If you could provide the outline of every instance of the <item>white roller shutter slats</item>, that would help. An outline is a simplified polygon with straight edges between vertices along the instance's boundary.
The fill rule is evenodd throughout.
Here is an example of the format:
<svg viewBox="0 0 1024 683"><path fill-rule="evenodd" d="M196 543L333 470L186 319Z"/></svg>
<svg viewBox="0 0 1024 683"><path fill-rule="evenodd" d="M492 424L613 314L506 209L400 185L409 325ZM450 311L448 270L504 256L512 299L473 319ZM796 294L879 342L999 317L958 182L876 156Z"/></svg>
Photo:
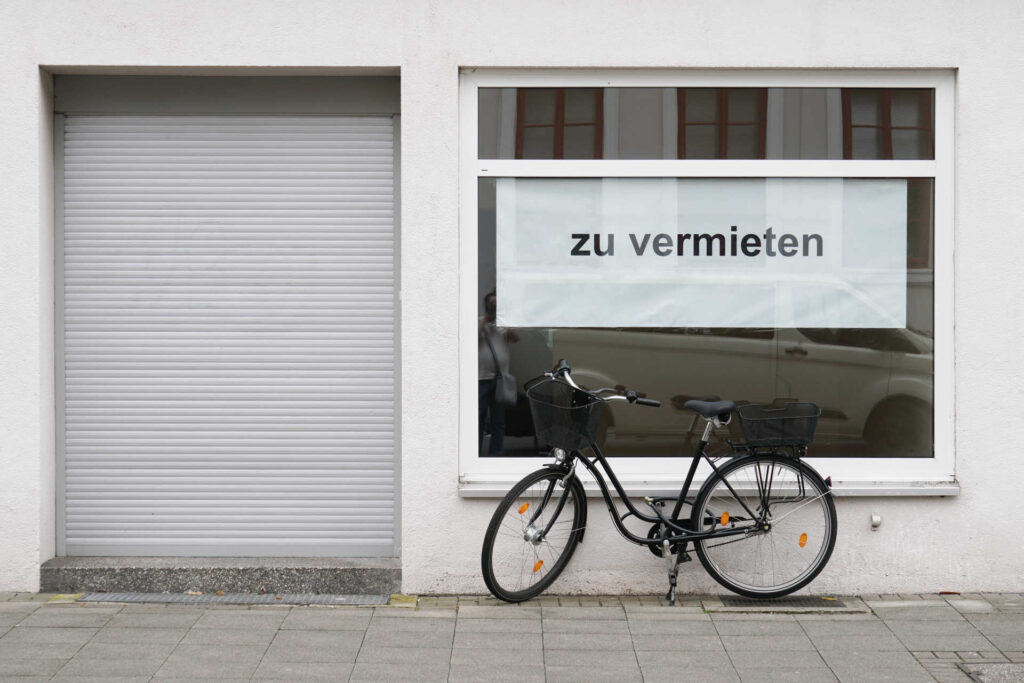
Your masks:
<svg viewBox="0 0 1024 683"><path fill-rule="evenodd" d="M65 548L68 555L143 555L394 556L395 450L395 286L392 118L386 117L67 116L64 128L63 201L63 416Z"/></svg>

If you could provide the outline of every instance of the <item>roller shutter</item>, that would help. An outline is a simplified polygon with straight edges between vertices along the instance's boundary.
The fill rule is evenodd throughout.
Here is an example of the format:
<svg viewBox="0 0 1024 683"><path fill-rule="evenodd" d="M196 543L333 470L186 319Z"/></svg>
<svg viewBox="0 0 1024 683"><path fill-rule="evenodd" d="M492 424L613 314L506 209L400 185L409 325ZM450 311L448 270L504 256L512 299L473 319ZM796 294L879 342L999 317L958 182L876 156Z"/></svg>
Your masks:
<svg viewBox="0 0 1024 683"><path fill-rule="evenodd" d="M62 519L59 537L68 555L395 556L395 335L394 138L392 117L166 116L68 116L64 118L58 263L59 449L64 472L58 493Z"/></svg>

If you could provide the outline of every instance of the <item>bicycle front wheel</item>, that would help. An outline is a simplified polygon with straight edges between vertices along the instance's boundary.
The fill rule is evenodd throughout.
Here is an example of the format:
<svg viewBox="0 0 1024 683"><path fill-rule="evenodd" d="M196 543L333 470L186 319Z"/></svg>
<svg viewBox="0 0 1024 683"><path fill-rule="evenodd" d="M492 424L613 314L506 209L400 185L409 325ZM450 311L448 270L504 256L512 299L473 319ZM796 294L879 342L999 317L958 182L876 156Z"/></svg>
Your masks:
<svg viewBox="0 0 1024 683"><path fill-rule="evenodd" d="M513 487L498 506L487 529L482 551L482 570L485 583L495 597L510 602L521 602L537 596L553 583L570 559L583 533L585 522L585 495L581 482L572 474L564 488L561 483L567 473L548 469L541 469L530 474Z"/></svg>
<svg viewBox="0 0 1024 683"><path fill-rule="evenodd" d="M704 568L719 584L740 595L755 598L772 598L784 596L806 585L818 575L827 563L833 550L837 533L836 511L829 487L811 467L793 458L777 455L750 455L736 458L712 474L699 493L693 508L691 523L699 531L736 531L742 533L709 537L695 541L695 549Z"/></svg>

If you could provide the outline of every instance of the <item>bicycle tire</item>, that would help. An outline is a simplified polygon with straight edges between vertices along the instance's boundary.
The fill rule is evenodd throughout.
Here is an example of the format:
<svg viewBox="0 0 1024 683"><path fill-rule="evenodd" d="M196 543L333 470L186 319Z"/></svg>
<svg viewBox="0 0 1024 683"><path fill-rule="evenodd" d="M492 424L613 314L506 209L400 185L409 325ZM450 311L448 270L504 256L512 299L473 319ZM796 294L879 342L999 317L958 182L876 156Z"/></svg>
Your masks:
<svg viewBox="0 0 1024 683"><path fill-rule="evenodd" d="M706 571L722 586L744 597L767 599L788 595L811 582L827 564L834 548L837 534L837 520L835 507L829 487L814 469L797 459L783 455L743 455L731 460L710 476L698 494L691 513L691 527L701 532L724 527L739 529L750 526L750 534L704 538L694 542L695 550ZM747 513L747 507L757 516L762 514L763 506L758 491L766 491L769 530L753 530L757 523ZM740 502L740 497L748 505L745 509Z"/></svg>
<svg viewBox="0 0 1024 683"><path fill-rule="evenodd" d="M487 588L496 598L513 603L529 600L546 590L558 577L570 559L583 534L586 518L584 489L579 479L573 473L564 490L559 483L566 475L565 471L546 468L529 473L509 491L493 514L485 535L481 556L482 573ZM551 521L550 513L555 513L554 522L548 535L536 543L526 538L528 526L538 528ZM554 485L548 504L537 511L548 486ZM565 504L559 509L559 498L565 491Z"/></svg>

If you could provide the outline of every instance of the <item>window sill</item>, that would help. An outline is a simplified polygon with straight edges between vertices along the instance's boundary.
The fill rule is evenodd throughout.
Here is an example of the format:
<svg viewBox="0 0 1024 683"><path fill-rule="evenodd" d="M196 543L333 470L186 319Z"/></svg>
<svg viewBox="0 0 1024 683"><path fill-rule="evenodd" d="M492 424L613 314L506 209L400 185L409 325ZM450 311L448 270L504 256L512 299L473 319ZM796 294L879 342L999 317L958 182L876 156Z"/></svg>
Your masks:
<svg viewBox="0 0 1024 683"><path fill-rule="evenodd" d="M833 495L837 497L936 497L957 496L961 493L959 483L955 481L835 481L833 487ZM459 496L463 498L499 498L504 496L517 480L498 478L472 478L463 476L459 481ZM655 496L675 496L678 492L679 482L664 482L623 480L622 484L627 494L632 497ZM589 498L599 498L601 494L596 482L587 478L583 483ZM699 490L700 482L694 482L694 491Z"/></svg>

